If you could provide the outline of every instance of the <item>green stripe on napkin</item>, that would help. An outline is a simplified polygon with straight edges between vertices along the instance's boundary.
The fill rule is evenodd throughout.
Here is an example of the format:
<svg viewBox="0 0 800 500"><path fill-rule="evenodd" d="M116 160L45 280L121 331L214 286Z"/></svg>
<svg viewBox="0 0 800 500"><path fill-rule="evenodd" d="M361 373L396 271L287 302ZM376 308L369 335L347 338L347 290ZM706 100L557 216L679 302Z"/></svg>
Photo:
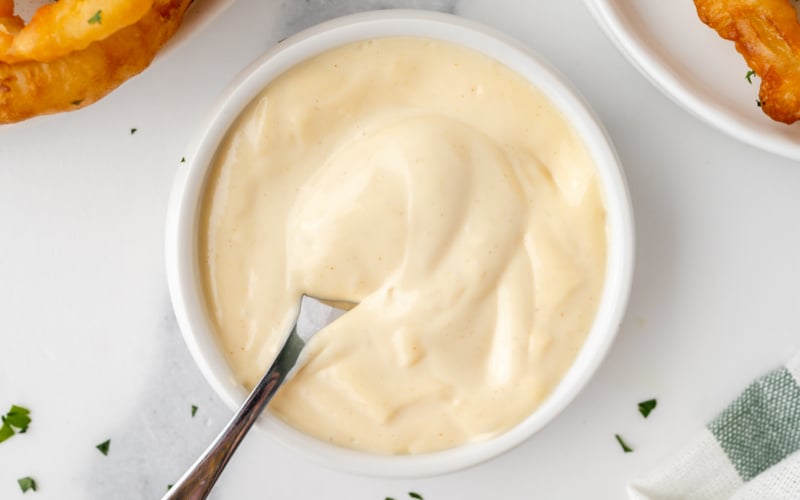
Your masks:
<svg viewBox="0 0 800 500"><path fill-rule="evenodd" d="M728 407L716 418L708 424L708 428L716 438L738 472L745 482L750 480L796 451L800 450L800 386L788 370L784 368L772 372L754 382Z"/></svg>
<svg viewBox="0 0 800 500"><path fill-rule="evenodd" d="M627 488L631 500L800 500L800 352L784 366L758 379L701 431L696 438L660 467L631 482Z"/></svg>

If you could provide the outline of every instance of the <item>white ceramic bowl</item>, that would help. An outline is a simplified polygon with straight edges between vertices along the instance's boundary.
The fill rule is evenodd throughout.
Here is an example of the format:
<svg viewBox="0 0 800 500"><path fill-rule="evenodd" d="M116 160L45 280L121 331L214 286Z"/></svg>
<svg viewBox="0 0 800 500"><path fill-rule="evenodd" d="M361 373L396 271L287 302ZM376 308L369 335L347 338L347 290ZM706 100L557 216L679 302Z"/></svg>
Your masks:
<svg viewBox="0 0 800 500"><path fill-rule="evenodd" d="M316 26L286 40L254 62L236 78L213 108L186 154L188 162L177 174L169 206L166 240L167 273L170 291L178 322L189 350L212 387L232 409L237 408L246 396L245 390L236 380L217 344L206 314L199 277L197 240L198 210L209 166L218 145L235 118L271 80L297 63L333 47L364 39L391 36L415 36L439 39L456 43L483 53L503 63L531 81L552 100L584 140L596 163L607 209L608 241L607 276L599 309L591 330L579 354L563 380L541 406L514 428L488 441L464 445L444 451L417 455L387 456L344 449L302 434L266 411L256 425L283 443L315 460L335 468L363 474L387 477L412 477L445 473L473 465L497 455L521 443L554 418L578 393L594 373L609 349L623 316L632 277L633 259L633 226L628 190L614 150L602 127L587 106L552 68L524 46L502 34L455 16L418 11L380 11L344 17Z"/></svg>

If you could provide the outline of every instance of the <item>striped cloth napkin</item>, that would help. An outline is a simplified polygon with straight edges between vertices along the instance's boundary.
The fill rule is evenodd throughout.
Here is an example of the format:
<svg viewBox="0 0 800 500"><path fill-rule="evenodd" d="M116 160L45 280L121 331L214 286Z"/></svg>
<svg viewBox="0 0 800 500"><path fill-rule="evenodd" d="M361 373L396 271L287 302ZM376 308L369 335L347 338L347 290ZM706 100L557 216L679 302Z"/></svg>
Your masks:
<svg viewBox="0 0 800 500"><path fill-rule="evenodd" d="M691 444L676 455L666 464L646 477L633 481L628 488L629 497L633 500L800 500L800 355L796 355L787 365L756 380L731 404L709 423Z"/></svg>

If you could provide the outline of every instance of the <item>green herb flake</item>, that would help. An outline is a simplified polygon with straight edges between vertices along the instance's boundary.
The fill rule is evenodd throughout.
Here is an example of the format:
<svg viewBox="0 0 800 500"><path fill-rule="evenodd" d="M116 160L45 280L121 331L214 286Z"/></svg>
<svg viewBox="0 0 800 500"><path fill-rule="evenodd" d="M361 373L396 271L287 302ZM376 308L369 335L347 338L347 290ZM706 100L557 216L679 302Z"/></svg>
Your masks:
<svg viewBox="0 0 800 500"><path fill-rule="evenodd" d="M171 490L173 486L173 484L168 484L167 487L167 491Z"/></svg>
<svg viewBox="0 0 800 500"><path fill-rule="evenodd" d="M136 133L138 129L136 128L131 128L130 131L131 135L135 134Z"/></svg>
<svg viewBox="0 0 800 500"><path fill-rule="evenodd" d="M180 161L180 163L185 163L186 161L185 157L182 157Z"/></svg>
<svg viewBox="0 0 800 500"><path fill-rule="evenodd" d="M757 76L755 72L756 71L750 70L746 73L745 78L749 84L752 84L752 80L750 79L754 76Z"/></svg>
<svg viewBox="0 0 800 500"><path fill-rule="evenodd" d="M396 500L392 497L385 497L385 500Z"/></svg>
<svg viewBox="0 0 800 500"><path fill-rule="evenodd" d="M615 437L617 441L620 445L625 453L628 453L633 452L633 449L628 446L623 440L621 436L619 434L615 434Z"/></svg>
<svg viewBox="0 0 800 500"><path fill-rule="evenodd" d="M762 107L763 102L760 100L756 100L756 104L758 107Z"/></svg>
<svg viewBox="0 0 800 500"><path fill-rule="evenodd" d="M31 422L30 411L26 408L15 405L13 405L2 421L12 426L17 428L19 433L25 433L28 427Z"/></svg>
<svg viewBox="0 0 800 500"><path fill-rule="evenodd" d="M71 104L75 106L78 106L82 104L83 100L84 99L78 99L71 101Z"/></svg>
<svg viewBox="0 0 800 500"><path fill-rule="evenodd" d="M422 496L418 493L414 492L409 492L408 495L409 497L414 498L420 500L424 500Z"/></svg>
<svg viewBox="0 0 800 500"><path fill-rule="evenodd" d="M30 477L25 477L17 480L18 484L24 494L26 492L29 490L36 491L37 487L36 483L34 479Z"/></svg>
<svg viewBox="0 0 800 500"><path fill-rule="evenodd" d="M96 447L102 454L107 456L109 451L110 445L110 439L96 445Z"/></svg>
<svg viewBox="0 0 800 500"><path fill-rule="evenodd" d="M638 405L639 412L641 413L644 418L647 418L652 411L656 408L657 404L657 399L651 399L646 401L640 402Z"/></svg>
<svg viewBox="0 0 800 500"><path fill-rule="evenodd" d="M101 24L102 22L102 10L98 10L88 21L89 24Z"/></svg>
<svg viewBox="0 0 800 500"><path fill-rule="evenodd" d="M9 411L4 415L0 417L2 424L0 427L0 443L11 437L17 433L24 433L27 431L28 427L31 422L30 411L29 409L16 405L12 405Z"/></svg>
<svg viewBox="0 0 800 500"><path fill-rule="evenodd" d="M196 405L192 405L191 408L191 416L193 417L196 415L198 408Z"/></svg>

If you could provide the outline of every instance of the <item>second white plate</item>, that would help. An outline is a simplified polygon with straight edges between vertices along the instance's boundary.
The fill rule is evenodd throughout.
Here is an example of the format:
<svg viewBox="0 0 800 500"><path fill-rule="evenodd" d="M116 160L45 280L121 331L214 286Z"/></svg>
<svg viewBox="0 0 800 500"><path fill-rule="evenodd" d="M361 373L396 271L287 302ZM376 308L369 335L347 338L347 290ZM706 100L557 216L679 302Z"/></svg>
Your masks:
<svg viewBox="0 0 800 500"><path fill-rule="evenodd" d="M686 0L678 2L655 2L651 0L585 0L586 5L611 39L629 60L662 91L690 112L740 141L785 157L800 160L800 122L790 125L775 122L761 112L756 103L760 81L754 77L751 85L745 78L748 68L744 60L736 51L732 42L721 39L714 31L699 20L693 2Z"/></svg>

